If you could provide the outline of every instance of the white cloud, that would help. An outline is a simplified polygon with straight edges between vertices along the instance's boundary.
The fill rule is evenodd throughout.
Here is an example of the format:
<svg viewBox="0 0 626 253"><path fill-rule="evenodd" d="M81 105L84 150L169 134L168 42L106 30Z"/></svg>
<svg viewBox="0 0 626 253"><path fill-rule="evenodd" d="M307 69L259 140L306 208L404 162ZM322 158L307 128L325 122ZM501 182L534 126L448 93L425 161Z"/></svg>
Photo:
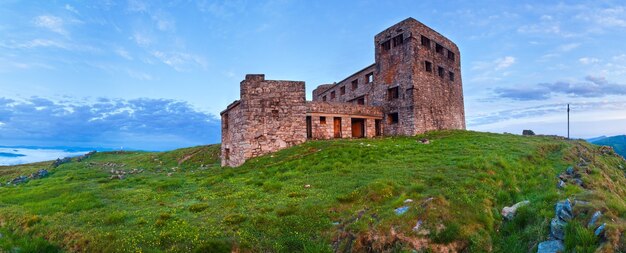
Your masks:
<svg viewBox="0 0 626 253"><path fill-rule="evenodd" d="M53 32L63 35L67 35L69 33L65 30L64 25L64 20L59 17L54 16L50 15L42 15L37 17L36 17L34 21L35 25L39 26L40 27L45 28Z"/></svg>
<svg viewBox="0 0 626 253"><path fill-rule="evenodd" d="M43 39L35 39L25 42L17 43L19 42L13 42L13 44L4 44L0 43L0 47L12 49L24 48L28 49L37 48L56 48L71 51L96 52L101 50L88 45L82 45L70 43L67 43L55 40Z"/></svg>
<svg viewBox="0 0 626 253"><path fill-rule="evenodd" d="M129 53L129 52L122 48L118 48L120 49L115 50L115 53L122 57L123 58L127 59L128 60L133 60L133 58Z"/></svg>
<svg viewBox="0 0 626 253"><path fill-rule="evenodd" d="M147 46L149 46L152 42L152 41L147 35L137 32L135 32L131 38L131 39L135 41L135 43L142 47Z"/></svg>
<svg viewBox="0 0 626 253"><path fill-rule="evenodd" d="M191 66L199 66L202 68L206 68L207 63L202 57L190 54L189 53L173 52L168 53L160 51L155 51L151 54L163 63L173 68L177 71L183 71L187 70Z"/></svg>
<svg viewBox="0 0 626 253"><path fill-rule="evenodd" d="M128 3L128 10L135 12L146 12L148 9L148 5L146 2L139 0L129 0Z"/></svg>
<svg viewBox="0 0 626 253"><path fill-rule="evenodd" d="M72 12L76 14L79 14L79 12L72 6L68 4L66 4L65 7L66 10Z"/></svg>
<svg viewBox="0 0 626 253"><path fill-rule="evenodd" d="M510 56L506 56L506 57L498 59L494 61L495 69L496 70L502 70L508 68L513 65L516 61L516 60L514 57Z"/></svg>
<svg viewBox="0 0 626 253"><path fill-rule="evenodd" d="M162 31L171 31L175 30L175 22L173 18L168 14L162 11L157 12L151 16L152 18L156 23L158 29Z"/></svg>
<svg viewBox="0 0 626 253"><path fill-rule="evenodd" d="M570 44L565 44L558 47L558 50L562 52L567 52L577 48L582 44L578 43L568 43Z"/></svg>
<svg viewBox="0 0 626 253"><path fill-rule="evenodd" d="M136 79L144 81L150 81L154 79L151 75L143 72L140 72L132 70L127 70L128 75L133 78Z"/></svg>
<svg viewBox="0 0 626 253"><path fill-rule="evenodd" d="M622 28L626 27L626 10L620 6L620 7L600 9L593 9L581 14L577 15L576 18L582 19L582 20L595 23L597 25L604 27L617 27Z"/></svg>
<svg viewBox="0 0 626 253"><path fill-rule="evenodd" d="M581 63L587 65L587 64L591 64L598 63L600 60L596 58L590 57L582 57L584 58L580 58L579 61Z"/></svg>

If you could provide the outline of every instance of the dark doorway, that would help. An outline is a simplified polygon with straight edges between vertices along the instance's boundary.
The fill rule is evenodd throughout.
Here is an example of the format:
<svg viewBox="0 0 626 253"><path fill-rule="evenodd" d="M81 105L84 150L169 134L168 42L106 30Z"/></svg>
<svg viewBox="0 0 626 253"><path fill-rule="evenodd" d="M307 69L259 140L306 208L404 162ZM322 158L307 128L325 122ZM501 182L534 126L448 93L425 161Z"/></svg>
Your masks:
<svg viewBox="0 0 626 253"><path fill-rule="evenodd" d="M307 139L311 139L312 137L312 120L311 116L307 116L306 119L306 125L307 135Z"/></svg>
<svg viewBox="0 0 626 253"><path fill-rule="evenodd" d="M377 119L375 121L375 135L377 136L381 136L382 134L381 124L381 120Z"/></svg>
<svg viewBox="0 0 626 253"><path fill-rule="evenodd" d="M361 138L365 137L365 119L352 118L351 120L352 136L354 138Z"/></svg>
<svg viewBox="0 0 626 253"><path fill-rule="evenodd" d="M335 117L334 120L334 138L341 138L342 136L341 131L342 133L341 122L341 118L339 117Z"/></svg>

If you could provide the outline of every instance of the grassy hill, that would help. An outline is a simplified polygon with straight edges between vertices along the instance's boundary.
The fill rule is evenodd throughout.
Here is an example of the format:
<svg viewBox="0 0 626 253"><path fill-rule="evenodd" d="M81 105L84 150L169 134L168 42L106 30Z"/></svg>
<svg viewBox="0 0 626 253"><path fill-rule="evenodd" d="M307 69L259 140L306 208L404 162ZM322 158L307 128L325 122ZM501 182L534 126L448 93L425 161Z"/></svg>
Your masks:
<svg viewBox="0 0 626 253"><path fill-rule="evenodd" d="M14 186L0 188L0 251L40 252L44 251L129 252L133 251L160 252L344 252L382 251L395 252L416 249L426 252L464 251L469 252L535 252L539 242L547 240L555 203L566 198L589 202L583 207L575 207L576 219L568 224L565 244L570 251L591 252L600 246L603 252L624 251L623 231L626 227L626 180L623 169L626 163L623 159L586 142L560 140L548 137L531 137L459 131L441 131L415 137L322 141L313 141L269 155L253 159L239 168L219 168L219 146L202 146L161 153L135 152L117 152L99 153L81 162L73 161L52 169L49 177ZM569 184L563 189L557 189L557 176L571 165L581 172L585 187ZM0 168L0 183L49 165L42 163ZM603 211L601 222L608 223L604 239L594 238L592 230L584 227L595 210ZM500 210L524 199L531 203L521 208L512 221L503 221ZM120 171L135 172L120 179L110 179ZM404 206L409 207L405 213L397 214L394 210ZM421 144L416 139L430 138L431 144Z"/></svg>
<svg viewBox="0 0 626 253"><path fill-rule="evenodd" d="M599 145L603 145L610 146L614 148L616 152L624 157L626 157L626 135L619 135L617 136L607 137L596 141L592 141L592 143Z"/></svg>

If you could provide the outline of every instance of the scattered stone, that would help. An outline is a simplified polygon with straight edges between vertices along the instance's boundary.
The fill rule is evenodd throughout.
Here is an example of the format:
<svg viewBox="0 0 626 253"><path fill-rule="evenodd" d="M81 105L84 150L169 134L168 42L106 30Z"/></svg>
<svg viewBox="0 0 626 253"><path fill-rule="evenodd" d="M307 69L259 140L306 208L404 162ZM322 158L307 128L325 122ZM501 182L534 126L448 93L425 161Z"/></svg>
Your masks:
<svg viewBox="0 0 626 253"><path fill-rule="evenodd" d="M575 178L574 180L573 178L573 183L577 185L582 187L584 184L584 183L581 179L577 178Z"/></svg>
<svg viewBox="0 0 626 253"><path fill-rule="evenodd" d="M81 162L81 161L89 158L96 153L98 152L94 150L95 151L91 151L83 155L79 156L76 158L77 162Z"/></svg>
<svg viewBox="0 0 626 253"><path fill-rule="evenodd" d="M16 185L20 184L25 183L29 180L28 179L26 176L19 176L15 178L8 183L9 184Z"/></svg>
<svg viewBox="0 0 626 253"><path fill-rule="evenodd" d="M527 136L533 136L536 134L531 130L523 130L522 135Z"/></svg>
<svg viewBox="0 0 626 253"><path fill-rule="evenodd" d="M337 226L341 223L339 222L333 222L331 223L335 226Z"/></svg>
<svg viewBox="0 0 626 253"><path fill-rule="evenodd" d="M62 159L57 158L53 163L52 166L53 167L55 168L61 165L62 164L71 162L71 158L70 157L66 157Z"/></svg>
<svg viewBox="0 0 626 253"><path fill-rule="evenodd" d="M170 177L172 176L172 173L167 173L167 176Z"/></svg>
<svg viewBox="0 0 626 253"><path fill-rule="evenodd" d="M406 203L404 204L411 203L414 201L412 199L407 199L403 202Z"/></svg>
<svg viewBox="0 0 626 253"><path fill-rule="evenodd" d="M574 174L574 170L573 166L569 166L566 170L566 174L569 175L573 176Z"/></svg>
<svg viewBox="0 0 626 253"><path fill-rule="evenodd" d="M587 226L587 227L591 227L594 226L597 221L602 215L601 211L596 211L593 215Z"/></svg>
<svg viewBox="0 0 626 253"><path fill-rule="evenodd" d="M117 175L112 175L110 178L110 180L116 179L120 179L120 180L124 179L124 175L118 174L120 175L115 174Z"/></svg>
<svg viewBox="0 0 626 253"><path fill-rule="evenodd" d="M424 138L418 141L421 143L424 144L430 144L430 141L428 139Z"/></svg>
<svg viewBox="0 0 626 253"><path fill-rule="evenodd" d="M557 186L557 187L562 189L565 188L566 184L563 180L559 180L559 182Z"/></svg>
<svg viewBox="0 0 626 253"><path fill-rule="evenodd" d="M414 232L418 232L420 229L423 222L421 221L423 220L418 220L416 224L412 229Z"/></svg>
<svg viewBox="0 0 626 253"><path fill-rule="evenodd" d="M397 208L393 211L398 215L401 215L405 213L409 210L409 207L407 206L403 206L399 208Z"/></svg>
<svg viewBox="0 0 626 253"><path fill-rule="evenodd" d="M311 185L310 184L306 184L305 186L304 184L304 188L309 189L307 188L311 188Z"/></svg>
<svg viewBox="0 0 626 253"><path fill-rule="evenodd" d="M562 252L564 251L564 247L563 243L559 240L549 240L551 241L547 241L541 242L538 246L538 248L537 253L553 253Z"/></svg>
<svg viewBox="0 0 626 253"><path fill-rule="evenodd" d="M501 212L502 215L505 220L512 220L514 217L518 208L522 206L526 205L530 203L528 200L524 200L524 201L519 202L510 207L504 207Z"/></svg>
<svg viewBox="0 0 626 253"><path fill-rule="evenodd" d="M555 209L556 217L564 221L572 220L573 216L573 212L571 203L569 199L564 200L566 201L561 201L556 204Z"/></svg>
<svg viewBox="0 0 626 253"><path fill-rule="evenodd" d="M606 223L603 223L602 225L597 228L594 232L594 235L598 237L602 236L602 233L603 235L605 229Z"/></svg>
<svg viewBox="0 0 626 253"><path fill-rule="evenodd" d="M615 154L614 149L612 147L608 146L602 146L599 148L599 152L600 150L601 154L606 155L611 155Z"/></svg>
<svg viewBox="0 0 626 253"><path fill-rule="evenodd" d="M49 174L49 172L45 169L41 169L36 172L31 174L29 177L29 179L40 179L48 176Z"/></svg>
<svg viewBox="0 0 626 253"><path fill-rule="evenodd" d="M550 227L550 237L554 239L561 240L563 240L565 231L564 231L566 224L566 222L556 217L551 220Z"/></svg>

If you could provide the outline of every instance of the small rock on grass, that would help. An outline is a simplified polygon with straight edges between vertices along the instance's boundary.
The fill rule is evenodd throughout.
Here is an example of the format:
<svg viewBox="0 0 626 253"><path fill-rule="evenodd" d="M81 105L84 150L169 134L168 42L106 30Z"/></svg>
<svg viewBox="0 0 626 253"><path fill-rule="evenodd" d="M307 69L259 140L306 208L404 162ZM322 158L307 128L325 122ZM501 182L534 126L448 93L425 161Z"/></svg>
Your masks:
<svg viewBox="0 0 626 253"><path fill-rule="evenodd" d="M573 212L571 202L569 199L564 200L566 201L561 201L556 204L555 209L556 216L561 219L565 221L567 221L573 218Z"/></svg>
<svg viewBox="0 0 626 253"><path fill-rule="evenodd" d="M409 208L408 206L403 206L401 207L397 208L393 211L398 215L401 215L407 212Z"/></svg>
<svg viewBox="0 0 626 253"><path fill-rule="evenodd" d="M551 238L561 240L565 239L564 238L564 237L566 222L558 218L554 218L551 220L550 227L550 234Z"/></svg>
<svg viewBox="0 0 626 253"><path fill-rule="evenodd" d="M411 199L407 199L403 202L406 204L407 203L411 203L414 201Z"/></svg>
<svg viewBox="0 0 626 253"><path fill-rule="evenodd" d="M416 224L412 229L414 232L418 232L420 229L423 222L421 221L423 220L418 220Z"/></svg>
<svg viewBox="0 0 626 253"><path fill-rule="evenodd" d="M601 211L596 211L593 215L590 221L587 226L587 227L591 227L594 226L597 221L602 215Z"/></svg>
<svg viewBox="0 0 626 253"><path fill-rule="evenodd" d="M562 252L564 251L564 247L563 243L559 240L549 240L551 241L547 241L541 242L538 246L538 248L537 253L553 253Z"/></svg>
<svg viewBox="0 0 626 253"><path fill-rule="evenodd" d="M574 170L573 166L569 166L566 170L566 173L569 175L574 175Z"/></svg>
<svg viewBox="0 0 626 253"><path fill-rule="evenodd" d="M514 217L516 213L518 208L522 206L526 205L530 203L530 201L526 200L517 203L510 207L504 207L501 212L502 217L507 220L512 220Z"/></svg>
<svg viewBox="0 0 626 253"><path fill-rule="evenodd" d="M559 180L559 182L557 186L557 187L563 189L561 188L565 188L566 184L563 180Z"/></svg>
<svg viewBox="0 0 626 253"><path fill-rule="evenodd" d="M606 223L603 223L602 225L597 228L594 232L595 236L599 237L600 236L603 234L606 226Z"/></svg>

